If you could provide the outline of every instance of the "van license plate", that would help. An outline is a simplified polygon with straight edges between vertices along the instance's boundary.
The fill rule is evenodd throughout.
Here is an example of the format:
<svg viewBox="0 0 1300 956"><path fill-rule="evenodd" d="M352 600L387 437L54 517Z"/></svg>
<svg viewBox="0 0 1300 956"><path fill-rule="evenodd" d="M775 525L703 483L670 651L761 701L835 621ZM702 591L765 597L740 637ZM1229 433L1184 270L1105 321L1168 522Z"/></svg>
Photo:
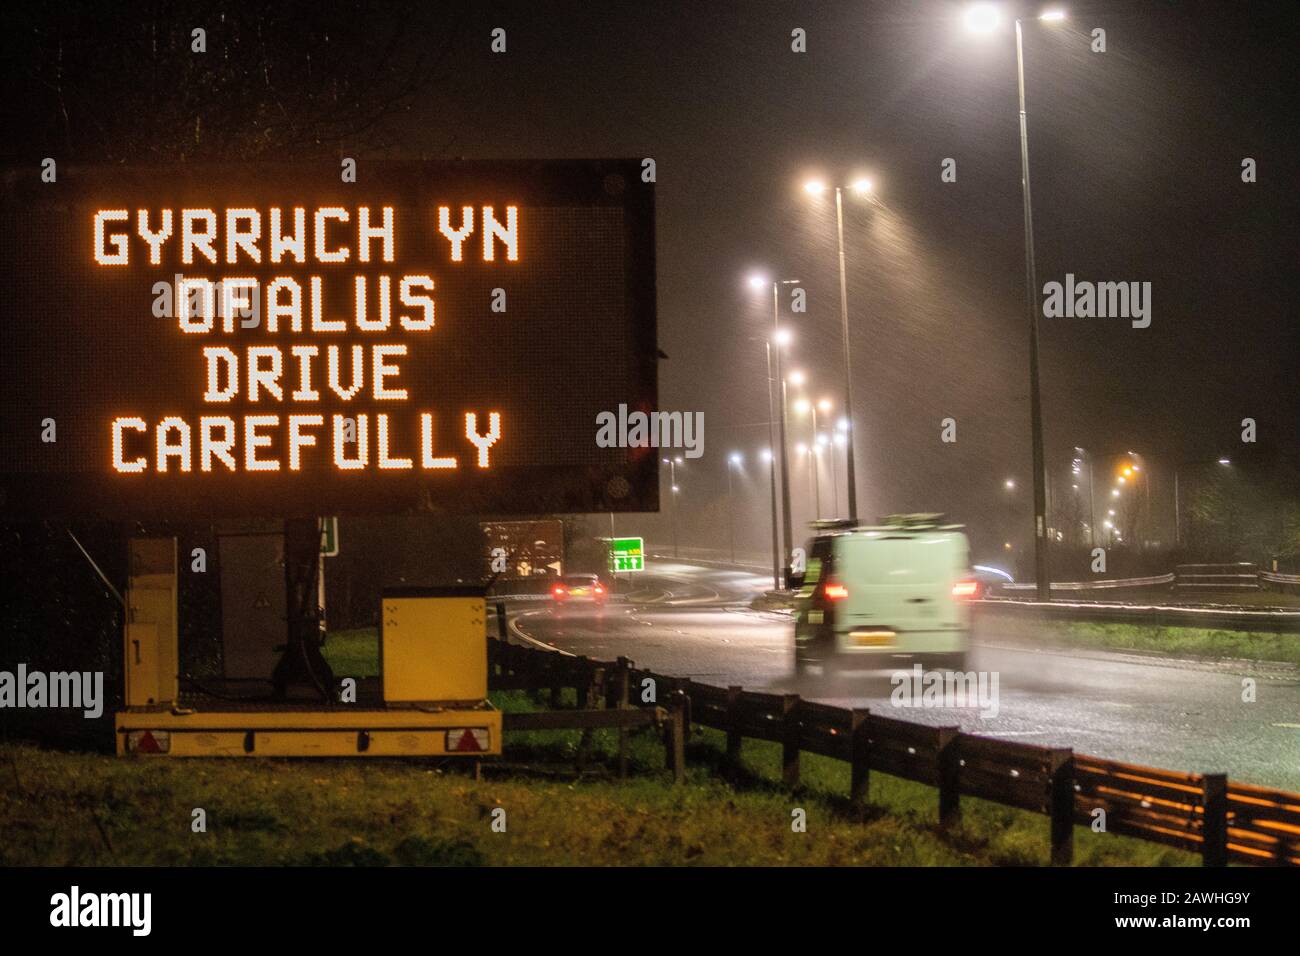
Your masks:
<svg viewBox="0 0 1300 956"><path fill-rule="evenodd" d="M895 632L884 630L871 630L869 631L852 631L850 636L856 646L865 647L892 646L895 642Z"/></svg>

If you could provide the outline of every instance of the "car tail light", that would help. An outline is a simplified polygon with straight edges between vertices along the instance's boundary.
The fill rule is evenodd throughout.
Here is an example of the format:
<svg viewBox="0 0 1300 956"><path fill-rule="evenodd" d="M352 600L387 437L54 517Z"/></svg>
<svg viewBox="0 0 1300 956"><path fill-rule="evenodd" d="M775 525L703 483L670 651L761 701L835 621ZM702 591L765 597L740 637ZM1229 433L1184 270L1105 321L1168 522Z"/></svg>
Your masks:
<svg viewBox="0 0 1300 956"><path fill-rule="evenodd" d="M834 601L846 599L849 595L847 587L840 583L836 582L827 582L823 588L823 596L829 600Z"/></svg>
<svg viewBox="0 0 1300 956"><path fill-rule="evenodd" d="M488 728L460 728L447 731L445 748L447 753L461 753L484 752L489 748L490 736Z"/></svg>
<svg viewBox="0 0 1300 956"><path fill-rule="evenodd" d="M555 596L560 597L565 596L567 592L563 586L558 585L553 588L553 592Z"/></svg>
<svg viewBox="0 0 1300 956"><path fill-rule="evenodd" d="M979 598L980 585L978 581L972 580L963 580L957 582L952 589L952 595L957 598Z"/></svg>
<svg viewBox="0 0 1300 956"><path fill-rule="evenodd" d="M126 740L127 753L156 754L170 752L170 731L154 731L144 730L128 732Z"/></svg>
<svg viewBox="0 0 1300 956"><path fill-rule="evenodd" d="M598 584L594 586L594 594L604 594L604 588Z"/></svg>

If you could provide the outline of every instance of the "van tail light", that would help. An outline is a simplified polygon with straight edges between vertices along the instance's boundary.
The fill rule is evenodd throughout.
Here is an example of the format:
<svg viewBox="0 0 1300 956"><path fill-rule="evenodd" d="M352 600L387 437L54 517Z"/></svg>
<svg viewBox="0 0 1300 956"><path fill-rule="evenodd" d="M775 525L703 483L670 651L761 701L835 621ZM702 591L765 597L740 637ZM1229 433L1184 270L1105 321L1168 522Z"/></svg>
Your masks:
<svg viewBox="0 0 1300 956"><path fill-rule="evenodd" d="M561 585L557 585L553 588L553 592L556 597L564 597L567 593L565 588Z"/></svg>
<svg viewBox="0 0 1300 956"><path fill-rule="evenodd" d="M836 582L827 582L823 588L823 594L825 598L831 601L836 601L846 599L849 595L847 587L840 583Z"/></svg>
<svg viewBox="0 0 1300 956"><path fill-rule="evenodd" d="M980 585L978 581L972 580L962 580L955 583L952 589L952 594L954 598L977 599L980 593Z"/></svg>
<svg viewBox="0 0 1300 956"><path fill-rule="evenodd" d="M605 592L604 588L599 584L594 585L594 593L598 595L604 594Z"/></svg>

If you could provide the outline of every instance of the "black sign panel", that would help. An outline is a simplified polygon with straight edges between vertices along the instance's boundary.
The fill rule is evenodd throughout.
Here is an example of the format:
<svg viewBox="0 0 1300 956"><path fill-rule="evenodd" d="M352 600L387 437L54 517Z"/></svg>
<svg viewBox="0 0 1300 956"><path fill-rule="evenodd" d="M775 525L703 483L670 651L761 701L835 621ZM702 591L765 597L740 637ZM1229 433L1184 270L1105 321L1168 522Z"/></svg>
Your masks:
<svg viewBox="0 0 1300 956"><path fill-rule="evenodd" d="M641 182L639 161L538 162L362 163L351 183L333 165L60 169L56 183L40 182L38 171L10 171L3 199L0 344L4 373L0 429L0 510L7 517L184 518L402 512L516 513L657 509L655 450L597 447L597 415L622 405L652 411L657 398L653 185Z"/></svg>

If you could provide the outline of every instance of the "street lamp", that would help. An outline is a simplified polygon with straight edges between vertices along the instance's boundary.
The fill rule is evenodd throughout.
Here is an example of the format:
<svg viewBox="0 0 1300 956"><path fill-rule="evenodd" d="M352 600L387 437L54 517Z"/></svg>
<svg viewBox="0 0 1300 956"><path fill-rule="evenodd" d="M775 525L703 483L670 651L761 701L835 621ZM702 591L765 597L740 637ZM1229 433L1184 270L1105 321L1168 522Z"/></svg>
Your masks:
<svg viewBox="0 0 1300 956"><path fill-rule="evenodd" d="M1046 482L1040 386L1038 310L1036 299L1037 284L1034 252L1023 55L1022 21L1018 17L1015 21L1016 55L1025 247L1026 285L1026 303L1030 336L1030 377L1031 423L1034 479L1035 540L1035 563L1037 599L1041 602L1051 602L1046 519ZM977 3L968 8L965 18L967 27L977 33L992 33L1000 23L1000 15L996 7L986 3ZM1036 18L1045 21L1058 21L1064 18L1063 11L1053 10Z"/></svg>
<svg viewBox="0 0 1300 956"><path fill-rule="evenodd" d="M773 492L773 548L781 554L779 573L774 559L774 579L776 590L790 582L793 532L790 508L789 479L786 433L786 388L781 369L782 348L790 342L790 332L781 327L779 319L779 286L797 284L799 279L771 280L773 303L773 337L768 346L769 368L769 440L779 456L781 479L782 541L777 541L775 527L775 460L770 471ZM773 371L780 388L779 414L773 412ZM751 289L761 289L768 280L756 274L749 279ZM773 421L778 423L779 438L774 432ZM774 341L776 348L771 347Z"/></svg>
<svg viewBox="0 0 1300 956"><path fill-rule="evenodd" d="M675 477L675 466L682 463L682 459L678 457L672 459L663 457L662 462L669 465L670 469L671 508L670 513L671 529L674 557L679 558L677 530L677 513L678 505L677 496L679 489Z"/></svg>
<svg viewBox="0 0 1300 956"><path fill-rule="evenodd" d="M852 396L851 350L847 301L846 259L844 241L842 187L835 185L837 242L843 350L844 412L851 422L854 408ZM846 473L848 518L855 523L857 519L857 502L855 468L854 429L849 425L846 442ZM856 195L864 197L870 195L874 185L870 179L858 177L849 187ZM814 196L821 196L828 188L822 181L814 180L805 184L805 191Z"/></svg>
<svg viewBox="0 0 1300 956"><path fill-rule="evenodd" d="M818 445L829 449L829 459L828 464L832 480L833 500L833 516L837 519L839 515L838 504L838 481L836 470L835 453L829 436L818 435ZM829 414L834 406L828 398L822 398L817 404L818 409L825 414Z"/></svg>
<svg viewBox="0 0 1300 956"><path fill-rule="evenodd" d="M731 558L732 565L736 563L736 555L734 533L734 502L732 472L743 463L743 456L738 452L733 452L729 455L727 472L728 480L729 539Z"/></svg>

